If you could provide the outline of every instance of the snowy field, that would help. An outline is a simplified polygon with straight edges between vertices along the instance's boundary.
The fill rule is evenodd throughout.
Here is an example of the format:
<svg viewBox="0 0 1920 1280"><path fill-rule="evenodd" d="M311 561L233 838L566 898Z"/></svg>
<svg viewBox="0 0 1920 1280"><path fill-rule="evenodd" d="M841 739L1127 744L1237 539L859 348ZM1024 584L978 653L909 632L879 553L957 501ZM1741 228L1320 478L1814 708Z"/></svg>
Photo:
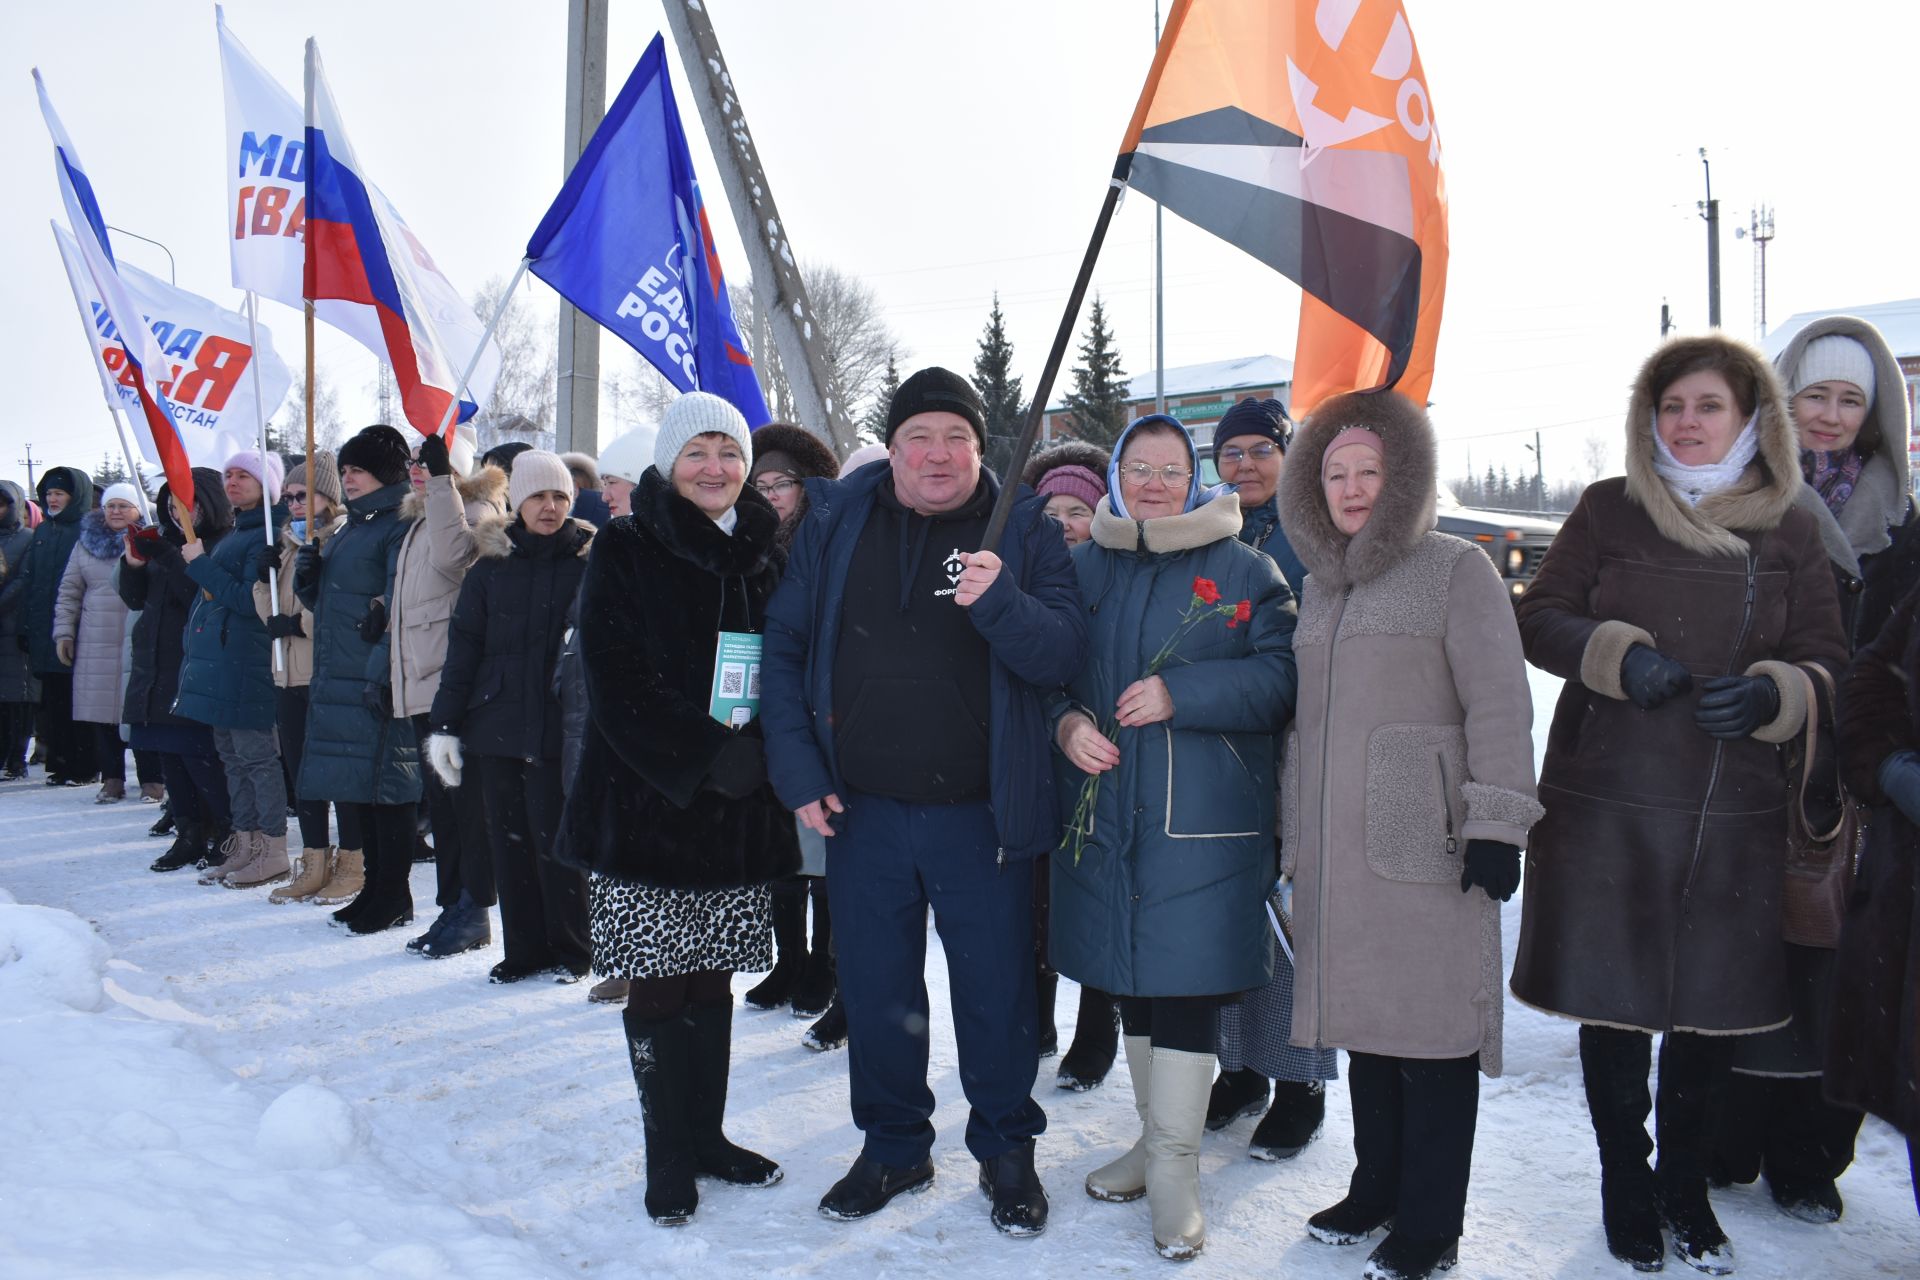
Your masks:
<svg viewBox="0 0 1920 1280"><path fill-rule="evenodd" d="M584 986L486 984L498 948L434 963L402 953L403 931L361 939L328 927L324 910L196 884L191 871L158 877L145 869L164 845L143 835L156 810L132 803L96 809L89 790L50 790L33 780L0 786L0 1267L3 1277L518 1277L689 1275L1040 1276L1173 1273L1152 1251L1146 1204L1101 1205L1083 1195L1080 1179L1138 1133L1124 1065L1090 1095L1056 1091L1049 1059L1035 1088L1050 1117L1038 1163L1053 1200L1050 1230L1034 1241L1004 1240L991 1229L967 1151L940 947L928 948L935 1019L936 1185L860 1224L826 1223L813 1206L859 1150L845 1106L845 1053L811 1054L788 1013L737 1013L730 1136L783 1162L787 1180L767 1191L703 1185L699 1217L681 1230L655 1229L642 1213L641 1127L616 1009L588 1006ZM1506 1077L1484 1085L1461 1277L1625 1277L1601 1240L1596 1156L1582 1098L1574 1027L1508 1004ZM1330 1088L1326 1134L1296 1160L1273 1166L1245 1158L1252 1118L1207 1139L1202 1157L1209 1247L1181 1276L1357 1277L1366 1250L1326 1248L1303 1235L1304 1218L1343 1194L1351 1157L1345 1085ZM1880 1121L1869 1121L1842 1187L1848 1210L1840 1225L1815 1228L1783 1217L1759 1187L1715 1195L1746 1278L1920 1276L1920 1238L1902 1144ZM1058 1000L1063 1045L1077 1002L1066 982ZM1540 678L1537 737L1558 683ZM431 868L414 868L415 899L430 904ZM1520 911L1508 907L1509 962Z"/></svg>

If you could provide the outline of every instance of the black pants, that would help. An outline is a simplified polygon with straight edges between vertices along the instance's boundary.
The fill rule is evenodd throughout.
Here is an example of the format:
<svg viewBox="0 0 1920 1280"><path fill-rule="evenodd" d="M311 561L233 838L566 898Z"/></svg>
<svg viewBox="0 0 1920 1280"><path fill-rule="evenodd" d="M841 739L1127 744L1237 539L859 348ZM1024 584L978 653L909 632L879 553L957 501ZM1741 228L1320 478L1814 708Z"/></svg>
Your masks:
<svg viewBox="0 0 1920 1280"><path fill-rule="evenodd" d="M299 797L297 787L304 747L305 730L309 704L309 689L302 687L276 689L276 714L282 758L290 782L289 795L293 801L302 847L313 849L325 849L330 845L329 804L326 800L304 800ZM335 807L340 849L365 850L361 806L343 804Z"/></svg>
<svg viewBox="0 0 1920 1280"><path fill-rule="evenodd" d="M26 702L2 702L0 706L0 770L25 772L28 742L31 737L35 704Z"/></svg>
<svg viewBox="0 0 1920 1280"><path fill-rule="evenodd" d="M1850 1166L1865 1113L1833 1105L1823 1098L1821 1077L1769 1077L1730 1072L1716 1139L1717 1155L1728 1173L1744 1181L1759 1171L1771 1182L1802 1184L1809 1181L1836 1181Z"/></svg>
<svg viewBox="0 0 1920 1280"><path fill-rule="evenodd" d="M436 903L443 908L456 904L463 889L477 906L490 907L497 902L484 798L476 793L482 785L476 775L474 787L447 789L433 769L425 767L424 794L429 810L436 867ZM431 731L427 714L411 716L417 742L424 748Z"/></svg>
<svg viewBox="0 0 1920 1280"><path fill-rule="evenodd" d="M1120 997L1118 1001L1124 1033L1131 1037L1147 1036L1153 1047L1193 1053L1214 1053L1216 1012L1225 997L1201 996L1197 997Z"/></svg>
<svg viewBox="0 0 1920 1280"><path fill-rule="evenodd" d="M470 756L467 769L477 768L484 799L501 920L505 963L512 967L529 969L560 963L584 974L591 961L586 875L551 859L562 807L561 772L558 760L531 762L506 757Z"/></svg>
<svg viewBox="0 0 1920 1280"><path fill-rule="evenodd" d="M78 724L77 728L90 734L93 758L101 780L126 781L125 754L127 748L118 725L87 722ZM163 774L155 752L137 749L134 753L137 780L140 784L159 783L163 781Z"/></svg>
<svg viewBox="0 0 1920 1280"><path fill-rule="evenodd" d="M223 769L217 756L185 756L172 753L157 753L176 823L190 823L224 829L231 824L230 802Z"/></svg>
<svg viewBox="0 0 1920 1280"><path fill-rule="evenodd" d="M91 726L76 722L72 715L73 675L66 673L40 673L44 722L45 767L49 778L85 781L95 776L97 767L93 759Z"/></svg>
<svg viewBox="0 0 1920 1280"><path fill-rule="evenodd" d="M1352 1107L1356 1164L1349 1190L1350 1198L1375 1210L1394 1206L1395 1230L1417 1240L1452 1240L1462 1235L1478 1107L1478 1057L1421 1061L1350 1052L1348 1077Z"/></svg>
<svg viewBox="0 0 1920 1280"><path fill-rule="evenodd" d="M692 973L633 980L629 983L627 1009L637 1018L649 1021L660 1021L677 1015L689 1006L731 1003L730 985L732 974L730 970L706 970Z"/></svg>

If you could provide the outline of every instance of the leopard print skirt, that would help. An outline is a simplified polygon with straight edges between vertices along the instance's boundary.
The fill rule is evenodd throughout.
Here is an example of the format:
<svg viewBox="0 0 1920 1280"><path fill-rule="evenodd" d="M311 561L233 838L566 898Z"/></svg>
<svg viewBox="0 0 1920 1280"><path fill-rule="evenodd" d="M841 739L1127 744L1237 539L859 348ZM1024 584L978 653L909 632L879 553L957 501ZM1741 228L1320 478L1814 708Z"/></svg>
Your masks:
<svg viewBox="0 0 1920 1280"><path fill-rule="evenodd" d="M712 970L763 972L773 968L771 889L768 883L715 891L660 888L592 874L589 878L591 939L594 972L601 977L632 980L674 976Z"/></svg>

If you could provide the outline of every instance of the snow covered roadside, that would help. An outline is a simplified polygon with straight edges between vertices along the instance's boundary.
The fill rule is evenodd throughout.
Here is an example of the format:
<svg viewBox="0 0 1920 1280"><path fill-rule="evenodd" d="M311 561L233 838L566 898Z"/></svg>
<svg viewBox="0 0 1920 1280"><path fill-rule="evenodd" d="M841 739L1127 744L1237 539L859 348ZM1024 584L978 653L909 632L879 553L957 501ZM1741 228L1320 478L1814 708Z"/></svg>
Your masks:
<svg viewBox="0 0 1920 1280"><path fill-rule="evenodd" d="M485 984L498 948L435 963L402 954L403 932L358 939L327 927L323 911L146 872L163 843L143 838L151 806L92 806L90 790L50 790L33 781L0 785L0 883L19 903L0 901L0 1275L15 1276L506 1276L722 1274L1018 1276L1169 1271L1151 1250L1145 1205L1099 1205L1080 1193L1080 1179L1138 1131L1123 1065L1093 1094L1060 1093L1045 1062L1035 1092L1050 1115L1038 1162L1054 1203L1051 1229L1036 1241L1006 1241L991 1230L960 1135L964 1123L938 939L929 937L938 1177L933 1189L861 1224L828 1224L813 1205L859 1149L845 1104L845 1054L809 1054L786 1013L737 1013L730 1134L786 1164L786 1182L761 1192L706 1185L695 1224L666 1232L644 1220L639 1112L621 1049L618 1011L587 1006L584 986ZM1621 1278L1600 1237L1597 1161L1582 1099L1574 1028L1508 1003L1507 1076L1484 1085L1469 1220L1458 1276ZM1208 1251L1182 1276L1356 1277L1365 1251L1327 1249L1304 1238L1304 1217L1341 1196L1352 1159L1345 1087L1331 1088L1326 1136L1291 1163L1270 1166L1245 1159L1251 1119L1205 1142L1202 1181L1210 1222ZM1745 1277L1905 1277L1920 1271L1920 1236L1900 1142L1883 1124L1868 1122L1855 1166L1840 1183L1849 1209L1840 1225L1814 1228L1783 1217L1758 1187L1715 1195ZM1538 732L1543 735L1557 681L1539 680ZM413 889L429 919L431 869L417 867ZM1066 1041L1076 1000L1066 983L1057 1008ZM1518 929L1518 901L1508 908L1508 949Z"/></svg>

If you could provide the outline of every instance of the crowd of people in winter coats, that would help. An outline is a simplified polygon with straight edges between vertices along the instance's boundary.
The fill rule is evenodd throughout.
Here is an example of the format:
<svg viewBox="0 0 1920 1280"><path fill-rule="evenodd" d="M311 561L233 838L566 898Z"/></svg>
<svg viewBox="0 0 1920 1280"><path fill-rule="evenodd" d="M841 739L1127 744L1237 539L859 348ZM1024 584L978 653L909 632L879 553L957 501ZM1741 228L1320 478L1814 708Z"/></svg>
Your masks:
<svg viewBox="0 0 1920 1280"><path fill-rule="evenodd" d="M430 832L438 918L406 948L431 959L491 946L491 908L504 935L492 982L599 977L591 997L619 1005L644 1128L647 1214L665 1226L695 1217L701 1180L767 1187L781 1166L724 1136L735 972L764 974L744 1002L813 1019L808 1046L846 1049L860 1156L818 1204L829 1219L859 1220L932 1183L927 912L945 945L970 1149L994 1226L1014 1237L1045 1229L1034 1064L1054 1052L1058 976L1081 992L1059 1087L1094 1089L1125 1056L1140 1139L1083 1179L1096 1201L1145 1201L1155 1250L1192 1259L1207 1241L1197 1162L1203 1134L1257 1114L1249 1155L1286 1161L1317 1138L1344 1049L1355 1161L1347 1194L1304 1225L1333 1247L1370 1241L1367 1277L1429 1277L1458 1263L1482 1076L1500 1075L1504 997L1576 1021L1607 1248L1636 1269L1734 1269L1709 1191L1762 1177L1784 1213L1831 1223L1864 1113L1920 1138L1920 540L1907 467L1908 403L1896 360L1871 325L1842 316L1809 326L1773 361L1722 335L1663 343L1632 386L1623 475L1588 487L1516 608L1487 554L1435 530L1437 441L1424 409L1390 392L1332 397L1295 425L1277 400L1240 401L1213 431L1214 487L1189 432L1171 416L1142 416L1107 451L1069 440L1030 459L997 547L983 545L1003 480L984 466L985 414L966 379L929 367L898 386L881 442L844 461L800 426L749 427L725 400L695 391L592 458L367 429L309 463L243 450L178 502L55 467L27 494L0 482L0 763L18 779L35 740L48 781L125 799L125 750L175 838L153 870L202 869L202 883L328 906L347 931L379 934L415 919L408 874ZM1789 942L1784 928L1790 804L1844 813L1852 796L1866 813L1837 942ZM1565 681L1536 781L1528 663ZM1501 906L1525 883L1516 965L1503 973Z"/></svg>

